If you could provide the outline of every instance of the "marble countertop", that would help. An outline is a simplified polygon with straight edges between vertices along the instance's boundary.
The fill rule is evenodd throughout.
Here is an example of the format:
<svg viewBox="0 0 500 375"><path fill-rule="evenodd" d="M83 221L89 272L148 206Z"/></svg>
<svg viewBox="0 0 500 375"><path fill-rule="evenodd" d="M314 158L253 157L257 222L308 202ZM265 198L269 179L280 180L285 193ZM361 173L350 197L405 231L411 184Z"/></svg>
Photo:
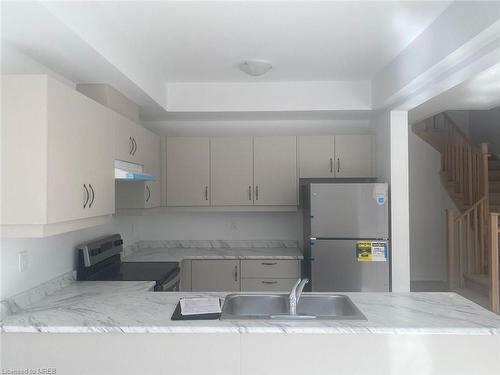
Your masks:
<svg viewBox="0 0 500 375"><path fill-rule="evenodd" d="M278 321L272 320L250 321L171 321L170 318L177 303L181 297L207 296L225 297L228 293L185 293L151 292L153 282L74 282L68 286L6 317L1 323L1 332L96 333L234 333L238 334L257 333L266 333L359 334L425 334L500 335L500 317L454 293L346 293L368 319L364 321Z"/></svg>
<svg viewBox="0 0 500 375"><path fill-rule="evenodd" d="M240 248L229 248L215 247L211 248L189 247L164 248L160 247L143 247L129 252L123 257L123 261L128 262L156 262L181 261L185 259L291 259L295 260L303 258L302 252L297 248L283 247Z"/></svg>

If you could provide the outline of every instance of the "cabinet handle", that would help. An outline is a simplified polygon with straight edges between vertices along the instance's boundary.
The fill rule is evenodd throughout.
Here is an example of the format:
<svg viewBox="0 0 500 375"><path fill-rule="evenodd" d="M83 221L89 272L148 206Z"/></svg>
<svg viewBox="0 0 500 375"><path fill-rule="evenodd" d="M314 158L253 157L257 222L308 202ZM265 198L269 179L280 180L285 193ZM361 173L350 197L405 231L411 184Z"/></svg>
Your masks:
<svg viewBox="0 0 500 375"><path fill-rule="evenodd" d="M252 198L252 188L253 187L249 186L248 191L248 198L251 202Z"/></svg>
<svg viewBox="0 0 500 375"><path fill-rule="evenodd" d="M238 281L238 267L237 264L234 268L234 281Z"/></svg>
<svg viewBox="0 0 500 375"><path fill-rule="evenodd" d="M91 207L94 201L95 197L95 193L93 188L91 184L89 182L89 187L91 191L92 194L91 201L88 206L88 208L92 208Z"/></svg>
<svg viewBox="0 0 500 375"><path fill-rule="evenodd" d="M340 158L337 158L337 172L340 172Z"/></svg>
<svg viewBox="0 0 500 375"><path fill-rule="evenodd" d="M275 265L278 263L276 262L263 262L260 264L264 265L273 266L271 265Z"/></svg>
<svg viewBox="0 0 500 375"><path fill-rule="evenodd" d="M130 142L129 155L132 155L132 152L134 147L132 139L132 137L129 137Z"/></svg>
<svg viewBox="0 0 500 375"><path fill-rule="evenodd" d="M255 189L255 199L258 200L259 198L259 193L258 186L256 186Z"/></svg>
<svg viewBox="0 0 500 375"><path fill-rule="evenodd" d="M133 147L132 155L136 155L135 154L137 150L137 144L134 137L132 137Z"/></svg>
<svg viewBox="0 0 500 375"><path fill-rule="evenodd" d="M86 184L83 184L83 186L85 190L85 201L83 205L83 208L86 208L86 206L89 200L90 194L89 196L89 191L86 186Z"/></svg>
<svg viewBox="0 0 500 375"><path fill-rule="evenodd" d="M333 158L330 158L330 173L333 173Z"/></svg>
<svg viewBox="0 0 500 375"><path fill-rule="evenodd" d="M146 189L148 194L147 193L146 202L148 202L151 196L151 192L149 187L150 186L146 185Z"/></svg>
<svg viewBox="0 0 500 375"><path fill-rule="evenodd" d="M260 281L264 284L277 284L277 281Z"/></svg>
<svg viewBox="0 0 500 375"><path fill-rule="evenodd" d="M205 195L205 200L209 201L208 200L208 184L207 186L206 184L204 193Z"/></svg>

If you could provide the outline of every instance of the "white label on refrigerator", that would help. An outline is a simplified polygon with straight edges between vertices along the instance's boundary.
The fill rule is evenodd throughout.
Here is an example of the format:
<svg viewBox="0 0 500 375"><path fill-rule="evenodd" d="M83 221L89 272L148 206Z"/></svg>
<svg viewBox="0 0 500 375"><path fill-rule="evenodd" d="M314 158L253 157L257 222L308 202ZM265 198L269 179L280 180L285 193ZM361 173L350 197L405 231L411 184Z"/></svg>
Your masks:
<svg viewBox="0 0 500 375"><path fill-rule="evenodd" d="M371 250L372 254L372 258L371 261L374 262L385 262L387 259L387 252L386 248L387 244L383 242L372 242L372 246Z"/></svg>

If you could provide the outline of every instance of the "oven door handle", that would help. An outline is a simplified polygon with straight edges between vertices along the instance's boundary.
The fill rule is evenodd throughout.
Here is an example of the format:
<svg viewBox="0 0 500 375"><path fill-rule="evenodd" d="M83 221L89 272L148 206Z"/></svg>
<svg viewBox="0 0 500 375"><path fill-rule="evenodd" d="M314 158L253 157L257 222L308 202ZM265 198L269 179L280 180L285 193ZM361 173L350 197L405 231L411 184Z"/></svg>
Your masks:
<svg viewBox="0 0 500 375"><path fill-rule="evenodd" d="M174 277L170 279L161 285L160 286L160 291L168 291L174 286L179 283L180 279L180 272L177 272Z"/></svg>

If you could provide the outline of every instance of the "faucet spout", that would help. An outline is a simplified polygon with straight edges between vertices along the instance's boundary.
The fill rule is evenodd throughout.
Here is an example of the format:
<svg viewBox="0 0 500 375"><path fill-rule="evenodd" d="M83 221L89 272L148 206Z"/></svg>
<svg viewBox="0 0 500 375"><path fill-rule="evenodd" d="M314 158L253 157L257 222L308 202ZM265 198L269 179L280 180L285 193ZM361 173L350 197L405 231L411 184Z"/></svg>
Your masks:
<svg viewBox="0 0 500 375"><path fill-rule="evenodd" d="M306 278L302 279L298 279L296 283L294 285L289 295L289 311L290 315L296 315L296 309L303 291L304 286L310 281Z"/></svg>

